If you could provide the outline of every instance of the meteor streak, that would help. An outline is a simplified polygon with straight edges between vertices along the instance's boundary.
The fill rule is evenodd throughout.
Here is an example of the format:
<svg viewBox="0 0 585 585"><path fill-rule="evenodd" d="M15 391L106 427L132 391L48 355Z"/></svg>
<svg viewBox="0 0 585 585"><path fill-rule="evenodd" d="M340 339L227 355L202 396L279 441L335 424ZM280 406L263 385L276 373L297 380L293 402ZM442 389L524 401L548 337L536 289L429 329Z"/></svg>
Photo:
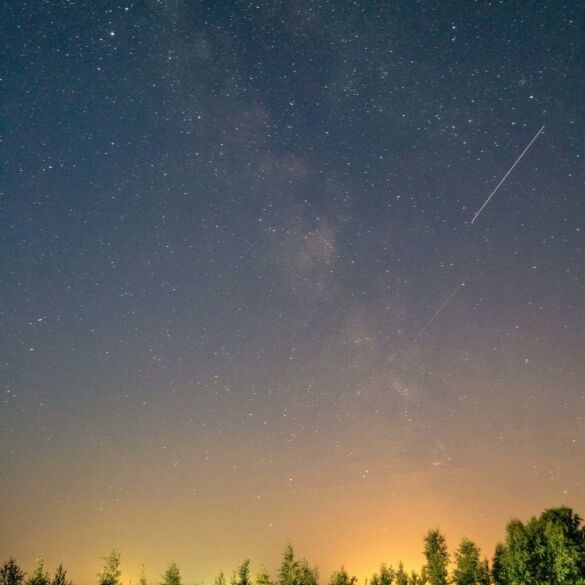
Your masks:
<svg viewBox="0 0 585 585"><path fill-rule="evenodd" d="M467 275L452 291L449 295L441 304L435 312L413 339L411 346L415 345L420 336L428 329L433 322L445 308L461 287L465 286L466 281L468 277Z"/></svg>
<svg viewBox="0 0 585 585"><path fill-rule="evenodd" d="M498 190L515 167L532 145L545 128L544 124L523 151L495 188L494 189L486 200L476 213L470 223L473 224L479 215L486 206L491 199Z"/></svg>

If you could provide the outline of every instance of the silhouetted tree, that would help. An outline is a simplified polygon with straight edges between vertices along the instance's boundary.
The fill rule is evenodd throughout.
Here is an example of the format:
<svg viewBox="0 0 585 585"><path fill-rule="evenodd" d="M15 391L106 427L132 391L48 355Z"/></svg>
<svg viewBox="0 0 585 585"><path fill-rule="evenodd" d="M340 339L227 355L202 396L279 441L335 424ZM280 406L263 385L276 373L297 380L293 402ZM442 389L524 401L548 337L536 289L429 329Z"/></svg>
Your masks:
<svg viewBox="0 0 585 585"><path fill-rule="evenodd" d="M182 585L179 567L175 561L171 561L162 577L161 585Z"/></svg>
<svg viewBox="0 0 585 585"><path fill-rule="evenodd" d="M372 577L370 581L370 585L393 585L394 582L395 572L392 566L387 566L383 563L380 567L379 574L375 573Z"/></svg>
<svg viewBox="0 0 585 585"><path fill-rule="evenodd" d="M567 507L546 510L539 518L532 517L525 525L519 520L513 520L507 524L504 553L498 561L503 568L497 570L504 575L504 585L585 585L585 531L581 526L581 518Z"/></svg>
<svg viewBox="0 0 585 585"><path fill-rule="evenodd" d="M453 582L457 585L478 585L480 574L480 553L479 549L475 543L465 537L461 542L459 547L455 554L455 568L453 574Z"/></svg>
<svg viewBox="0 0 585 585"><path fill-rule="evenodd" d="M543 578L548 578L553 585L580 585L585 583L585 528L581 528L581 518L567 507L546 510L537 521L537 528L539 536L538 541L546 543L547 554L543 569Z"/></svg>
<svg viewBox="0 0 585 585"><path fill-rule="evenodd" d="M426 577L422 571L420 575L415 571L413 570L411 573L408 578L408 585L425 585L426 581Z"/></svg>
<svg viewBox="0 0 585 585"><path fill-rule="evenodd" d="M298 585L319 585L318 583L319 573L317 567L310 567L306 559L303 559L299 562L297 576L297 581Z"/></svg>
<svg viewBox="0 0 585 585"><path fill-rule="evenodd" d="M284 550L281 564L278 575L278 581L279 585L297 585L296 580L298 569L298 563L294 557L294 550L291 543L288 543Z"/></svg>
<svg viewBox="0 0 585 585"><path fill-rule="evenodd" d="M488 558L484 558L484 559L480 564L479 568L478 581L478 585L491 585L491 575Z"/></svg>
<svg viewBox="0 0 585 585"><path fill-rule="evenodd" d="M285 548L278 576L278 585L318 585L318 569L309 567L308 563L305 558L298 562L294 556L294 551L292 546L289 542Z"/></svg>
<svg viewBox="0 0 585 585"><path fill-rule="evenodd" d="M250 569L249 571L250 560L246 558L234 573L231 580L231 585L252 585L250 577Z"/></svg>
<svg viewBox="0 0 585 585"><path fill-rule="evenodd" d="M223 571L220 571L220 572L214 581L214 585L226 585L226 581L225 576Z"/></svg>
<svg viewBox="0 0 585 585"><path fill-rule="evenodd" d="M428 581L431 585L447 585L448 581L448 569L449 557L445 537L441 534L439 530L433 530L428 532L425 538L425 547L424 552L426 560L425 568Z"/></svg>
<svg viewBox="0 0 585 585"><path fill-rule="evenodd" d="M141 571L138 582L138 585L149 585L148 581L146 577L145 568L144 564L142 564L141 569Z"/></svg>
<svg viewBox="0 0 585 585"><path fill-rule="evenodd" d="M392 566L387 566L383 563L380 568L380 585L392 585L394 581L395 576L395 572Z"/></svg>
<svg viewBox="0 0 585 585"><path fill-rule="evenodd" d="M505 562L504 557L506 552L505 547L502 543L497 543L492 561L492 567L491 574L493 581L495 585L508 585L508 580L507 580L504 562Z"/></svg>
<svg viewBox="0 0 585 585"><path fill-rule="evenodd" d="M18 566L14 558L10 557L8 561L0 568L0 585L23 585L25 577L25 573Z"/></svg>
<svg viewBox="0 0 585 585"><path fill-rule="evenodd" d="M27 585L50 585L50 580L49 576L44 567L44 558L39 558L36 562L35 566L31 575L27 581Z"/></svg>
<svg viewBox="0 0 585 585"><path fill-rule="evenodd" d="M408 585L408 575L404 568L402 562L399 562L399 564L395 574L396 584L397 585Z"/></svg>
<svg viewBox="0 0 585 585"><path fill-rule="evenodd" d="M585 585L585 528L580 517L567 507L546 509L539 517L534 517L525 523L515 518L507 523L505 542L496 546L491 565L487 557L481 562L479 548L470 540L464 537L455 553L452 580L448 580L449 556L445 538L439 530L428 531L424 540L425 563L420 573L413 571L407 574L401 562L395 571L391 566L381 565L379 572L374 574L366 585L492 585L554 585ZM250 576L250 560L246 558L233 574L230 585L318 585L318 569L310 566L306 559L296 559L291 543L284 549L277 582L272 581L265 569L261 570L253 581ZM0 569L0 585L73 585L66 579L66 572L60 564L51 580L45 569L43 559L38 559L29 579L25 581L25 574L11 557ZM120 552L114 548L104 560L103 570L98 575L98 585L121 585ZM329 577L328 585L357 585L357 577L349 575L343 566ZM179 567L171 561L159 585L182 585ZM212 585L226 585L225 575L221 571ZM148 585L143 565L138 585Z"/></svg>
<svg viewBox="0 0 585 585"><path fill-rule="evenodd" d="M269 575L267 571L263 568L256 576L255 585L275 585L275 583L271 580Z"/></svg>
<svg viewBox="0 0 585 585"><path fill-rule="evenodd" d="M72 585L72 582L66 578L67 571L63 568L62 564L59 564L51 581L51 585Z"/></svg>
<svg viewBox="0 0 585 585"><path fill-rule="evenodd" d="M331 576L329 581L329 585L356 585L357 581L358 581L357 577L353 576L350 577L343 565L340 570L334 572Z"/></svg>
<svg viewBox="0 0 585 585"><path fill-rule="evenodd" d="M121 575L120 565L121 553L117 549L113 549L108 556L103 558L104 562L104 567L102 572L98 574L98 585L121 585L120 577Z"/></svg>

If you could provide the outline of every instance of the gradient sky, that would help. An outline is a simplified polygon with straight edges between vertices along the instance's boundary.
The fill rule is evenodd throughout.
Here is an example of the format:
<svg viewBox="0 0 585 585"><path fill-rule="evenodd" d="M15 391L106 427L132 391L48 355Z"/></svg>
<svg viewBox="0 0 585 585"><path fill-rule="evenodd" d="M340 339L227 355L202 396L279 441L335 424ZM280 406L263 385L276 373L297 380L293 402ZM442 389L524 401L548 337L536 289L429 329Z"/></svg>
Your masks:
<svg viewBox="0 0 585 585"><path fill-rule="evenodd" d="M92 585L102 557L114 546L122 550L124 580L135 579L142 561L154 581L174 558L188 582L210 580L222 568L228 573L246 556L274 571L287 539L320 568L323 579L341 563L363 578L382 561L420 567L423 532L439 525L453 550L462 536L472 537L490 555L510 516L526 517L563 503L585 514L585 116L585 9L578 1L337 1L207 2L175 0L122 1L5 1L1 12L0 349L1 404L0 415L0 552L3 560L12 554L29 572L34 558L44 555L50 568L62 561L78 585ZM545 129L472 226L473 215L543 124ZM454 289L456 294L429 325L429 320Z"/></svg>

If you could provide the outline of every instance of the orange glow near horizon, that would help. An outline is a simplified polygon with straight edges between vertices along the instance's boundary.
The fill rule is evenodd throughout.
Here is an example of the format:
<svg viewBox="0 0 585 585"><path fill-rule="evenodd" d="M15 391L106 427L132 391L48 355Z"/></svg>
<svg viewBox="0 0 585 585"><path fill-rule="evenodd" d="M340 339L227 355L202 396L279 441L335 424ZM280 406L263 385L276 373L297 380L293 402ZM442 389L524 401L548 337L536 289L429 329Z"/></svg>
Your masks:
<svg viewBox="0 0 585 585"><path fill-rule="evenodd" d="M91 585L101 567L101 560L114 546L122 551L123 583L136 582L143 562L150 581L156 584L171 559L178 563L186 585L203 582L209 585L221 569L228 576L245 557L251 558L253 574L263 566L275 577L285 543L291 540L297 555L319 567L322 584L341 565L364 581L383 563L396 566L401 559L407 569L421 569L423 537L428 529L439 527L446 536L452 553L463 535L474 539L489 558L497 541L504 536L505 523L513 516L526 517L539 513L545 507L569 503L579 510L579 497L559 499L554 482L527 483L527 468L518 467L514 457L489 449L472 466L430 466L427 471L396 471L388 461L346 462L345 468L320 462L308 472L299 468L293 477L277 480L266 478L264 485L251 488L249 471L241 476L240 488L227 492L202 486L197 494L186 489L193 479L190 473L169 486L176 497L165 500L160 492L162 485L123 484L125 489L109 490L113 498L91 509L82 494L67 494L54 487L49 516L36 516L37 510L26 510L26 501L40 501L43 488L32 482L18 495L23 505L12 509L11 533L19 537L3 549L29 571L36 557L43 556L49 570L62 561L77 585ZM524 495L528 487L534 495L528 502ZM27 521L18 524L14 519L18 514ZM499 493L507 493L505 506ZM90 474L91 465L83 469Z"/></svg>

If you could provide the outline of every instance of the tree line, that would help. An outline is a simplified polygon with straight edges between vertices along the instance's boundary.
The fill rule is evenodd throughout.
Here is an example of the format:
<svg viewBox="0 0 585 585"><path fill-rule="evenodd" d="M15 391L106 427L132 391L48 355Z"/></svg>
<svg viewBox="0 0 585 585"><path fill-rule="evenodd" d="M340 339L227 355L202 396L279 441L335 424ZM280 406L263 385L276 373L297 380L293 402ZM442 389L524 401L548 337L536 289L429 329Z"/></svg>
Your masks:
<svg viewBox="0 0 585 585"><path fill-rule="evenodd" d="M506 527L505 540L497 544L491 562L487 557L482 559L479 547L470 539L464 538L451 556L444 536L439 530L430 530L424 537L424 564L420 571L406 571L401 562L395 567L383 563L375 574L365 580L365 585L585 585L585 528L582 524L582 518L567 507L546 509L539 517L534 517L525 523L517 519L511 520ZM316 566L310 566L307 560L296 558L292 545L288 544L283 553L280 567L274 581L264 569L253 578L250 571L250 560L246 558L230 577L230 585L319 585L319 573ZM59 565L51 578L46 570L42 559L38 560L29 579L11 557L0 569L0 585L72 585L63 566ZM114 549L104 560L103 570L97 575L97 585L121 585L120 552ZM173 560L157 584L148 581L143 566L138 585L184 585L179 567ZM357 585L358 579L342 567L330 576L327 585ZM222 570L215 579L213 585L228 585L226 577Z"/></svg>

